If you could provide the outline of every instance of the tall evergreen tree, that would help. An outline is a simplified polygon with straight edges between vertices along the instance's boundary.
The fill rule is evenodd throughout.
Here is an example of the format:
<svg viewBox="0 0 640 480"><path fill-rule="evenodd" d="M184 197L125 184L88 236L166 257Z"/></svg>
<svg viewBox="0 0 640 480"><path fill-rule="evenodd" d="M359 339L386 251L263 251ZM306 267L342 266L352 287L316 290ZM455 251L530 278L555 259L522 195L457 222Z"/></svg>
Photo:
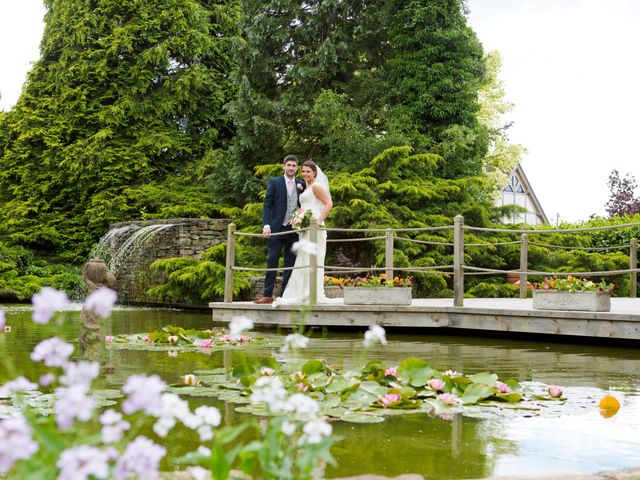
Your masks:
<svg viewBox="0 0 640 480"><path fill-rule="evenodd" d="M472 29L467 24L464 0L391 0L386 3L390 23L388 40L392 50L383 70L389 104L398 108L407 116L417 133L414 137L418 150L441 154L445 161L441 172L445 177L454 178L480 174L488 138L484 128L478 121L478 91L483 82L484 64L482 47Z"/></svg>
<svg viewBox="0 0 640 480"><path fill-rule="evenodd" d="M192 164L214 148L225 147L232 134L232 128L223 107L235 93L228 76L232 68L229 43L235 32L239 9L234 0L46 0L47 11L39 61L35 63L16 107L0 120L0 222L3 232L23 244L42 249L61 248L70 260L80 260L94 240L105 231L109 222L139 215L131 189L144 188L194 168Z"/></svg>

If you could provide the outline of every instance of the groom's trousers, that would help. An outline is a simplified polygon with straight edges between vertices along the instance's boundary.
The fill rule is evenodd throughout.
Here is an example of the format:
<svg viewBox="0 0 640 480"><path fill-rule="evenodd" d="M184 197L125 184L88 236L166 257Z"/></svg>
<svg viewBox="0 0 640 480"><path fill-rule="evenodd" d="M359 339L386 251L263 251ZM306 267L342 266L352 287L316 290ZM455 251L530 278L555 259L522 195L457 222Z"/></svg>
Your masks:
<svg viewBox="0 0 640 480"><path fill-rule="evenodd" d="M268 252L267 257L267 268L269 269L278 267L280 256L284 248L284 258L283 267L293 267L295 262L296 255L291 250L293 245L298 239L298 234L292 230L291 225L283 226L276 232L271 233L292 232L286 235L269 236L267 243ZM276 278L276 271L268 271L265 276L264 297L272 297ZM283 271L280 297L284 291L292 272L291 270Z"/></svg>

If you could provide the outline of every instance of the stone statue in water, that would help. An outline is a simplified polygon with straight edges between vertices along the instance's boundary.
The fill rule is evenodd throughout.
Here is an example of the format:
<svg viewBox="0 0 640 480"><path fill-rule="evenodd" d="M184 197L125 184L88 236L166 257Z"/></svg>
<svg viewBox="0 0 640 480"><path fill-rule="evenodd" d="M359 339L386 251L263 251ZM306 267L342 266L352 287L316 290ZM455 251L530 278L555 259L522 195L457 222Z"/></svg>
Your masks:
<svg viewBox="0 0 640 480"><path fill-rule="evenodd" d="M104 335L101 329L101 325L100 320L95 313L83 307L81 316L82 320L79 337L79 347L82 357L94 361L100 361L104 350ZM83 274L85 282L87 285L87 296L99 288L104 286L112 289L116 286L116 277L108 268L104 261L98 258L93 258L85 264Z"/></svg>

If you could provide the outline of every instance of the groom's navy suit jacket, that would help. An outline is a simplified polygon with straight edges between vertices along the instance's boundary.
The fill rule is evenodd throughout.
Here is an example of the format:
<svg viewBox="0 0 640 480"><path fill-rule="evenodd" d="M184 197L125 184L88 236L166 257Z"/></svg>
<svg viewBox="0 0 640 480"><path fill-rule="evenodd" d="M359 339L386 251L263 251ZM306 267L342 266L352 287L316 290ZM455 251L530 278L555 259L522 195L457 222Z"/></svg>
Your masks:
<svg viewBox="0 0 640 480"><path fill-rule="evenodd" d="M271 231L275 233L282 228L286 213L287 207L287 201L288 195L285 178L282 176L270 178L268 185L263 207L263 225L270 225ZM305 182L297 178L295 180L298 197L304 190L306 186Z"/></svg>

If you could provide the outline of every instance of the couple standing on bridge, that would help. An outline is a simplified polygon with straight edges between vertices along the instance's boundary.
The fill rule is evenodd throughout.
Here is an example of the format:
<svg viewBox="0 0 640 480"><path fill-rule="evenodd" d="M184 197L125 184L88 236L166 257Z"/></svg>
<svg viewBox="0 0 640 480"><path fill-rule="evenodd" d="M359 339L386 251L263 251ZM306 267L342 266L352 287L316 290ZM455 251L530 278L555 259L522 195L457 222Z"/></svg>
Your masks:
<svg viewBox="0 0 640 480"><path fill-rule="evenodd" d="M304 304L309 298L309 270L301 267L310 266L310 254L316 253L318 269L318 292L317 297L320 302L325 299L323 283L327 234L326 229L321 229L318 234L317 244L310 241L310 230L298 233L294 232L292 222L298 208L312 212L312 216L322 227L332 207L328 178L311 159L304 162L301 169L301 179L296 178L298 167L298 158L294 155L287 155L283 161L284 175L270 178L263 206L263 237L267 238L267 269L277 269L284 248L284 268L297 267L293 270L284 270L280 297L274 300L273 293L276 276L276 270L266 272L263 296L254 302L259 304L290 305Z"/></svg>

